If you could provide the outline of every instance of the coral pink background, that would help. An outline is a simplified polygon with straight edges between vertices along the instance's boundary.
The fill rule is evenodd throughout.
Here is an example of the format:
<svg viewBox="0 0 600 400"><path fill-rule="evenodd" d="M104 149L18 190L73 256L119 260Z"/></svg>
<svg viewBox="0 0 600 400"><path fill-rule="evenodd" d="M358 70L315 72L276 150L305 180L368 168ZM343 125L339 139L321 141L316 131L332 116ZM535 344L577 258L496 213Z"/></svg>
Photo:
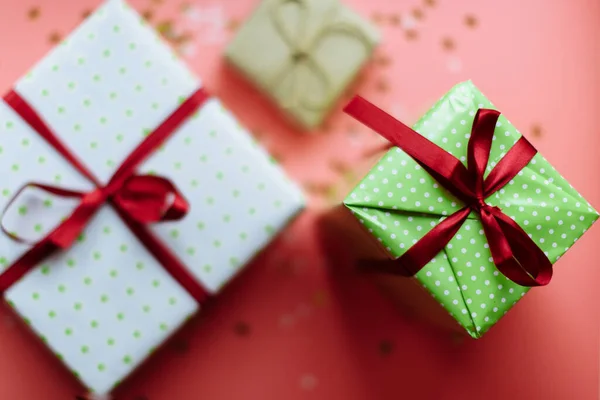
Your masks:
<svg viewBox="0 0 600 400"><path fill-rule="evenodd" d="M222 65L220 53L238 24L253 9L257 0L138 0L133 3L170 40L205 81L274 154L294 178L304 186L311 199L311 207L272 247L223 293L113 395L118 400L254 399L259 400L344 400L565 399L598 399L600 316L598 312L600 275L597 252L600 230L595 226L558 264L552 285L532 292L480 341L458 340L399 314L368 284L349 274L331 279L316 238L315 219L319 209L339 193L338 184L362 149L378 141L374 135L337 111L322 132L311 136L293 132L266 101ZM379 25L386 38L356 89L394 114L411 123L458 80L472 79L578 190L600 208L598 109L600 102L600 2L593 0L563 1L529 0L482 1L478 0L346 0L352 6ZM57 41L81 21L82 15L97 5L99 0L0 0L0 91L4 91ZM74 379L21 326L5 308L0 309L0 399L72 400L82 391Z"/></svg>

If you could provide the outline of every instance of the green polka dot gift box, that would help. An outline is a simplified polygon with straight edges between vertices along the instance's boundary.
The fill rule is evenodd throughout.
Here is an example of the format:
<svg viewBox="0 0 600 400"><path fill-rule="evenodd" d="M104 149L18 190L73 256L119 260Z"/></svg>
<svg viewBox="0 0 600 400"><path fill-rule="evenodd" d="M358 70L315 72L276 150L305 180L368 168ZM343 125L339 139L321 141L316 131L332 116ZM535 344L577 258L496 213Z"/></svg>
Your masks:
<svg viewBox="0 0 600 400"><path fill-rule="evenodd" d="M299 213L304 204L301 192L216 99L204 94L199 81L130 7L120 0L111 0L99 8L71 35L15 84L0 106L0 209L6 209L2 222L5 233L0 234L0 281L6 301L91 392L106 394L130 373L201 307L197 299L214 295L229 281Z"/></svg>
<svg viewBox="0 0 600 400"><path fill-rule="evenodd" d="M363 99L355 99L347 108L348 113L396 144L384 155L343 201L361 227L378 245L379 253L389 260L363 260L364 268L376 274L388 289L404 291L402 284L393 282L413 280L402 276L411 276L474 338L482 337L532 286L545 285L551 276L552 266L590 227L598 217L597 212L526 140L471 82L463 82L449 91L410 129Z"/></svg>

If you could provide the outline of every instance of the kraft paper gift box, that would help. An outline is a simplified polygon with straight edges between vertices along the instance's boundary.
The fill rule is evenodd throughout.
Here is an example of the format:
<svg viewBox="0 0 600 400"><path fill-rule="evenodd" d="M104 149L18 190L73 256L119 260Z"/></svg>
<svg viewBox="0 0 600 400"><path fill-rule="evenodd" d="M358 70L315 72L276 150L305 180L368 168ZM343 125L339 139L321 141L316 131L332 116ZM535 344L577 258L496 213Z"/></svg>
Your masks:
<svg viewBox="0 0 600 400"><path fill-rule="evenodd" d="M226 50L226 60L269 97L300 127L311 129L318 127L370 57L379 39L378 31L368 22L337 0L263 0L247 21L243 24Z"/></svg>
<svg viewBox="0 0 600 400"><path fill-rule="evenodd" d="M366 272L375 272L382 259L389 268L389 261L400 257L432 229L466 205L438 182L418 163L400 148L393 147L364 169L367 173L341 203L323 216L321 224L326 240L338 239L339 251L348 253L354 264L360 262ZM469 334L474 338L481 337L528 292L529 287L521 286L505 277L494 264L480 216L472 212L445 247L411 278L387 273L368 273L391 299L414 313L439 325ZM497 207L521 227L553 265L598 219L598 213L552 166L541 154L536 153L524 168L485 200L488 205ZM479 108L494 109L493 104L469 81L456 85L434 105L413 127L416 132L451 154L466 166L468 145L475 116ZM486 176L510 150L521 137L517 129L501 114L495 126ZM397 261L392 268L401 268Z"/></svg>
<svg viewBox="0 0 600 400"><path fill-rule="evenodd" d="M109 204L102 206L73 245L43 261L5 291L4 298L91 392L106 393L127 376L192 315L199 311L200 305L147 249ZM108 1L14 86L14 91L36 111L55 134L103 185L139 144L202 85L184 65L128 5L118 0ZM138 173L169 177L191 207L183 219L149 225L149 230L185 267L192 280L210 295L214 295L304 207L301 192L216 99L209 98L163 145L139 165ZM42 239L79 204L79 199L67 199L34 187L18 192L24 185L34 182L87 192L96 188L22 119L8 102L0 101L0 210L8 206L3 224L11 233L34 242ZM0 260L5 271L33 246L0 233Z"/></svg>

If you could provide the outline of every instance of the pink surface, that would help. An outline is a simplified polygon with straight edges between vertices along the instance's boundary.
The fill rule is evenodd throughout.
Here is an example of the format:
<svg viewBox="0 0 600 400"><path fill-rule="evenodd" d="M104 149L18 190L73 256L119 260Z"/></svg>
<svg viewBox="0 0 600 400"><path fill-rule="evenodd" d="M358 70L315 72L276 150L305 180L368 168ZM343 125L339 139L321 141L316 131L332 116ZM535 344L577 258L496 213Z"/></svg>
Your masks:
<svg viewBox="0 0 600 400"><path fill-rule="evenodd" d="M185 5L176 0L139 0L134 2L171 40L208 85L264 143L311 195L313 209L305 213L257 262L115 393L117 400L220 399L315 400L476 399L598 399L600 325L596 244L600 238L600 230L595 226L558 264L552 285L532 292L480 341L457 340L400 315L368 284L342 272L330 275L315 234L316 209L328 201L351 162L378 138L337 111L322 134L308 137L291 131L274 109L241 80L221 65L220 54L236 25L252 10L256 0L192 0ZM593 1L506 0L502 2L432 0L428 1L350 0L346 2L378 23L386 37L372 65L365 73L357 91L410 123L458 80L472 79L553 164L595 207L600 208L600 185L597 181L599 141L595 120L600 99L600 3ZM0 0L0 88L2 92L50 48L52 40L69 32L80 20L83 13L98 4L98 0ZM73 378L28 334L5 308L0 308L0 399L72 400L82 391Z"/></svg>

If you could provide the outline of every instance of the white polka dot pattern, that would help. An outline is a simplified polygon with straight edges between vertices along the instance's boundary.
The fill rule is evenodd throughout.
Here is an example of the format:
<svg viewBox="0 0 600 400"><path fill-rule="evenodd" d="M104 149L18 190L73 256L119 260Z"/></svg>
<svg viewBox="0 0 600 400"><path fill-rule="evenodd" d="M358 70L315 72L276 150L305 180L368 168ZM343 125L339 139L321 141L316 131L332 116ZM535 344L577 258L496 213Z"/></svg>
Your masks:
<svg viewBox="0 0 600 400"><path fill-rule="evenodd" d="M51 258L28 274L6 292L6 299L55 353L91 391L104 394L125 377L199 308L194 300L143 247L111 208L104 207L92 221L73 247ZM90 17L80 28L17 83L16 89L42 116L54 131L101 181L106 181L148 132L159 125L200 83L128 6L119 0L111 0ZM303 200L300 192L217 100L210 100L140 167L140 173L155 173L170 178L190 203L191 211L183 220L150 227L210 293L217 292L303 208ZM88 191L92 186L51 148L5 104L0 101L0 174L8 178L0 182L0 209L4 208L24 183L35 181ZM8 229L30 240L40 239L73 209L75 202L54 197L35 189L26 189L10 208L5 220ZM29 247L0 234L0 267L6 268L22 255Z"/></svg>
<svg viewBox="0 0 600 400"><path fill-rule="evenodd" d="M398 148L392 148L378 163L345 200L345 204L387 249L392 257L399 257L443 218L463 207L461 203L443 188L411 158ZM511 282L498 271L491 260L491 254L478 217L473 212L442 253L437 255L415 276L423 285L473 337L480 337L526 293L527 289ZM561 257L598 217L597 213L579 193L538 153L526 167L508 184L485 201L499 207L522 227L546 254L553 263ZM414 126L415 130L458 158L466 164L467 145L474 116L478 108L495 108L470 81L456 86L447 94ZM501 115L496 127L487 174L520 137L519 132Z"/></svg>

